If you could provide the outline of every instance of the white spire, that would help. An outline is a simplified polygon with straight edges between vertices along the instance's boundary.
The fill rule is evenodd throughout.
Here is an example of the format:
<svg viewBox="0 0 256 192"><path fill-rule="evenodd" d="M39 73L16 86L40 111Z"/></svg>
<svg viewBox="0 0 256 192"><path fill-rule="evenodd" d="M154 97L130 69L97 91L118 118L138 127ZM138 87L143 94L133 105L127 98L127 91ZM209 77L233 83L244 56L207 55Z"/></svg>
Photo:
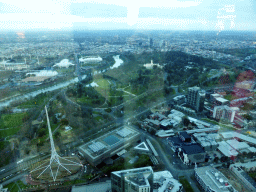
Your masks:
<svg viewBox="0 0 256 192"><path fill-rule="evenodd" d="M45 171L49 169L52 177L53 181L56 181L56 179L58 175L59 168L61 168L61 167L71 174L71 171L63 165L82 166L80 163L77 163L73 161L69 160L66 158L61 157L57 154L54 143L52 133L49 119L48 114L47 107L45 106L46 115L48 127L50 143L51 143L51 156L49 164L45 166L41 166L41 165L33 170L31 172L37 171L43 169L43 171L39 174L37 178L39 178ZM57 164L57 169L56 173L53 172L53 163ZM62 159L69 162L68 164L66 163L60 162L60 159ZM46 163L42 164L42 165L46 165L44 164Z"/></svg>

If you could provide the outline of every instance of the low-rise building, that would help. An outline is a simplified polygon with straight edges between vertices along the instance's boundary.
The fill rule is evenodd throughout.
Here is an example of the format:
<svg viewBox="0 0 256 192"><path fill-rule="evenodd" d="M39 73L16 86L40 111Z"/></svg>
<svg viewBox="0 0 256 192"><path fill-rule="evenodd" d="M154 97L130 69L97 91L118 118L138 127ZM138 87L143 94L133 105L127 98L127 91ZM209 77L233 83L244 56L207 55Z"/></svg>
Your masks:
<svg viewBox="0 0 256 192"><path fill-rule="evenodd" d="M237 163L235 164L239 167L242 167L246 172L251 171L256 171L256 161L250 161L246 163Z"/></svg>
<svg viewBox="0 0 256 192"><path fill-rule="evenodd" d="M182 191L182 184L180 184L177 180L173 178L172 174L168 171L153 172L153 171L152 167L148 166L149 167L144 167L140 168L132 169L117 171L111 173L111 184L112 192L177 192Z"/></svg>
<svg viewBox="0 0 256 192"><path fill-rule="evenodd" d="M100 137L82 145L78 148L79 152L85 157L87 161L94 165L96 165L100 163L106 159L113 156L120 151L125 148L126 148L134 143L136 143L140 138L140 133L134 129L128 126L124 126L124 127L119 128L112 131Z"/></svg>
<svg viewBox="0 0 256 192"><path fill-rule="evenodd" d="M209 192L237 192L231 184L229 183L227 178L219 171L213 167L211 166L207 166L203 167L195 168L195 177L198 182L204 191Z"/></svg>
<svg viewBox="0 0 256 192"><path fill-rule="evenodd" d="M197 133L193 134L193 136L194 140L202 146L205 151L215 151L217 149L218 145L218 144L213 137L212 137L205 133Z"/></svg>
<svg viewBox="0 0 256 192"><path fill-rule="evenodd" d="M154 175L153 186L154 184L153 191L154 192L178 192L182 191L183 187L181 183L179 183L179 181L173 178L172 174L168 171L158 171L160 172L155 172Z"/></svg>
<svg viewBox="0 0 256 192"><path fill-rule="evenodd" d="M152 167L148 166L150 167L145 167L141 168L124 170L120 171L116 171L111 173L111 184L112 192L131 192L129 191L138 192L153 192L153 187L152 189L153 183L153 171Z"/></svg>
<svg viewBox="0 0 256 192"><path fill-rule="evenodd" d="M229 157L233 157L231 156L236 157L238 154L238 152L226 142L224 141L220 141L222 142L217 142L219 146L218 145L218 150L225 156Z"/></svg>
<svg viewBox="0 0 256 192"><path fill-rule="evenodd" d="M178 96L177 96L173 98L174 104L179 105L184 104L186 101L186 96L184 95L180 95Z"/></svg>
<svg viewBox="0 0 256 192"><path fill-rule="evenodd" d="M182 146L178 148L178 155L184 164L190 164L201 163L205 162L206 154L204 150L199 144L195 143L188 145L182 145Z"/></svg>
<svg viewBox="0 0 256 192"><path fill-rule="evenodd" d="M256 190L256 183L242 168L242 167L236 164L231 164L233 165L230 165L229 169L241 180L250 191L255 192Z"/></svg>
<svg viewBox="0 0 256 192"><path fill-rule="evenodd" d="M223 138L224 139L230 139L237 138L235 139L239 140L249 143L251 145L252 145L256 146L256 139L249 136L247 136L243 134L233 131L228 131L230 132L223 132L220 134Z"/></svg>

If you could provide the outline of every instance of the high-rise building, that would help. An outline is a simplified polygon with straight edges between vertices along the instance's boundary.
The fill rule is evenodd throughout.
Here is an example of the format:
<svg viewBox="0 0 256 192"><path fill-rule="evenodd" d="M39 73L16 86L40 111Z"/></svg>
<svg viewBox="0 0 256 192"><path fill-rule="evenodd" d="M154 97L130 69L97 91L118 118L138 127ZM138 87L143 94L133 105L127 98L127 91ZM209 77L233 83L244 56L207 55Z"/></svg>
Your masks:
<svg viewBox="0 0 256 192"><path fill-rule="evenodd" d="M205 95L205 91L201 90L200 87L191 87L188 89L188 93L187 104L198 112L199 112L203 111L204 105Z"/></svg>
<svg viewBox="0 0 256 192"><path fill-rule="evenodd" d="M153 46L153 39L151 37L149 40L150 48L154 47Z"/></svg>
<svg viewBox="0 0 256 192"><path fill-rule="evenodd" d="M225 105L223 106L215 106L214 109L213 114L213 118L218 119L216 120L224 119L232 123L234 120L235 115L236 113L239 109L240 108L233 107L229 107Z"/></svg>

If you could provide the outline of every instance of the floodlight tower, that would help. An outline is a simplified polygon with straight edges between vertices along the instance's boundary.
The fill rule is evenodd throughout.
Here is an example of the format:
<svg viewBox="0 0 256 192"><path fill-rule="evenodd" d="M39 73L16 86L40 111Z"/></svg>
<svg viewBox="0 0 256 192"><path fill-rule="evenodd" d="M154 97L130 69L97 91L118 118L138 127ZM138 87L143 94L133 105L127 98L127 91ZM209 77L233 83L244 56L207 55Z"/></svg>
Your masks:
<svg viewBox="0 0 256 192"><path fill-rule="evenodd" d="M70 166L83 166L82 164L72 161L66 158L64 158L58 155L58 154L56 151L54 144L52 133L49 120L47 109L46 105L45 108L47 120L49 135L51 146L51 157L48 165L44 166L47 162L43 164L31 171L32 172L37 171L43 169L43 171L36 177L38 178L49 169L53 180L55 182L60 168L62 168L71 174L71 171L63 165ZM53 172L53 165L54 163L56 168L57 166L57 170L55 174ZM63 163L63 161L67 161L69 163ZM62 162L60 161L61 159L62 161Z"/></svg>

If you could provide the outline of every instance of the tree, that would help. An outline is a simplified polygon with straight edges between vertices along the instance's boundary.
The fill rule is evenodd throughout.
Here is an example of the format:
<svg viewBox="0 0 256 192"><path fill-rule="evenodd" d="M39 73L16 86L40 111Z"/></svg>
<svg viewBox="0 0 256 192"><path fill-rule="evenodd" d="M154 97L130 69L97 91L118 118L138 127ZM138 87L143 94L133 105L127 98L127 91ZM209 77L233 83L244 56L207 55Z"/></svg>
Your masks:
<svg viewBox="0 0 256 192"><path fill-rule="evenodd" d="M43 136L46 134L46 128L41 128L38 132L38 137L42 137Z"/></svg>
<svg viewBox="0 0 256 192"><path fill-rule="evenodd" d="M219 159L220 158L216 156L214 159L214 162L217 163L218 163Z"/></svg>
<svg viewBox="0 0 256 192"><path fill-rule="evenodd" d="M184 126L188 126L190 123L190 122L187 116L184 116L182 119L182 121Z"/></svg>
<svg viewBox="0 0 256 192"><path fill-rule="evenodd" d="M68 125L69 123L67 119L61 119L61 124L64 125Z"/></svg>

